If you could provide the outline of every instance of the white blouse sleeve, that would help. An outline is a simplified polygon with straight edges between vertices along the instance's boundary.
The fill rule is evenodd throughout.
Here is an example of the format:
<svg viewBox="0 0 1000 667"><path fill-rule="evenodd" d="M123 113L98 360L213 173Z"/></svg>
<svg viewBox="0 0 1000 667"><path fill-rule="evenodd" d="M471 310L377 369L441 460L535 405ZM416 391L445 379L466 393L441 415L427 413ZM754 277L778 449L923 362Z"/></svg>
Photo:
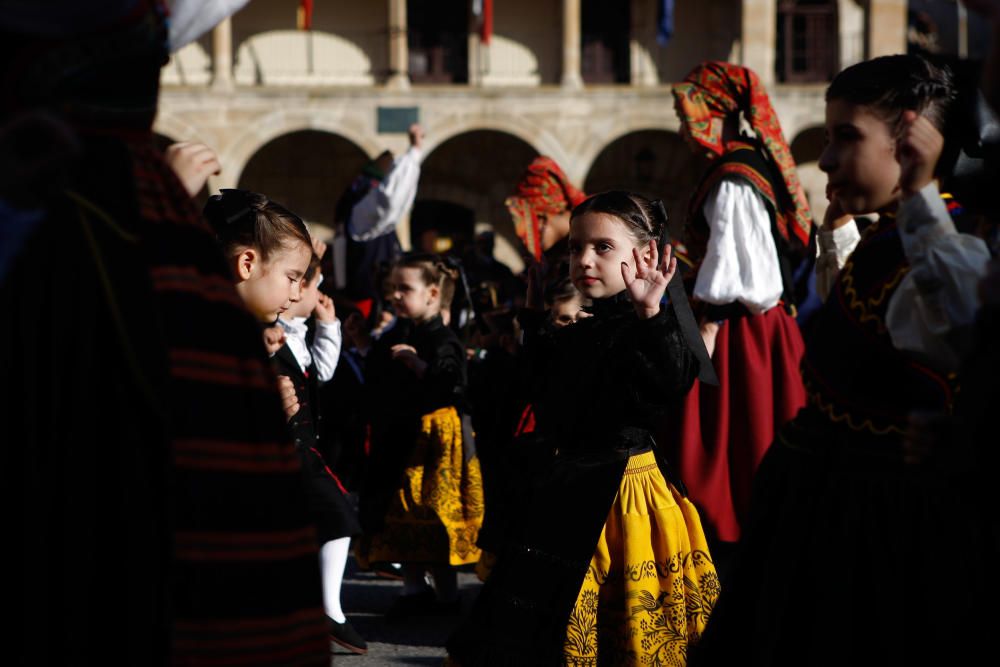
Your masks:
<svg viewBox="0 0 1000 667"><path fill-rule="evenodd" d="M352 239L356 241L369 241L391 232L413 204L415 198L421 170L420 164L421 150L412 146L407 152L397 159L383 181L376 188L372 188L353 208L348 223L348 229Z"/></svg>
<svg viewBox="0 0 1000 667"><path fill-rule="evenodd" d="M317 372L317 378L320 383L325 383L333 377L339 361L342 342L342 333L340 320L336 319L331 324L317 320L314 339L310 350L315 368Z"/></svg>
<svg viewBox="0 0 1000 667"><path fill-rule="evenodd" d="M911 267L890 299L885 321L895 348L916 354L941 371L957 371L961 358L948 336L955 330L973 323L979 305L977 285L985 274L990 257L988 249L983 240L957 231L940 196L936 183L931 183L918 193L904 200L898 211L899 229L903 247Z"/></svg>
<svg viewBox="0 0 1000 667"><path fill-rule="evenodd" d="M815 266L816 280L816 290L822 302L826 300L841 270L860 240L860 234L856 221L852 220L836 229L820 228L817 235L817 257Z"/></svg>
<svg viewBox="0 0 1000 667"><path fill-rule="evenodd" d="M710 232L705 258L698 272L694 290L695 297L708 303L722 305L734 302L742 303L753 313L761 313L776 305L781 298L783 287L776 247L771 231L771 221L764 198L749 184L739 179L723 179L707 198L703 210Z"/></svg>

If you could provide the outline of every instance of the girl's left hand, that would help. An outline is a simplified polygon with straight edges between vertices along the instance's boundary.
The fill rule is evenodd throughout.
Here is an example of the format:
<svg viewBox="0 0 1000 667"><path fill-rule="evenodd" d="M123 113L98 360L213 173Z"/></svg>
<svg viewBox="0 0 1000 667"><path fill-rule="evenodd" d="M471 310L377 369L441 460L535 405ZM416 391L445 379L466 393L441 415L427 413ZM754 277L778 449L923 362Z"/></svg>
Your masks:
<svg viewBox="0 0 1000 667"><path fill-rule="evenodd" d="M648 319L659 313L661 300L668 284L676 271L676 258L672 258L672 248L669 244L665 247L662 261L660 260L656 242L650 239L646 257L641 256L639 248L633 248L633 257L635 264L635 270L626 262L622 262L621 269L625 284L640 319Z"/></svg>
<svg viewBox="0 0 1000 667"><path fill-rule="evenodd" d="M328 244L324 241L316 236L312 236L311 238L313 250L317 257L321 260L324 256L328 248Z"/></svg>
<svg viewBox="0 0 1000 667"><path fill-rule="evenodd" d="M336 312L333 300L328 295L320 293L318 297L316 305L313 313L317 320L326 323L333 323L336 319Z"/></svg>
<svg viewBox="0 0 1000 667"><path fill-rule="evenodd" d="M398 344L391 347L392 358L401 362L405 365L419 377L422 377L427 368L427 363L418 357L416 349L413 346L404 344Z"/></svg>
<svg viewBox="0 0 1000 667"><path fill-rule="evenodd" d="M900 165L900 187L905 197L916 193L933 180L935 167L944 148L944 137L926 117L919 115L914 111L904 111L901 121L901 130L896 149L896 157Z"/></svg>

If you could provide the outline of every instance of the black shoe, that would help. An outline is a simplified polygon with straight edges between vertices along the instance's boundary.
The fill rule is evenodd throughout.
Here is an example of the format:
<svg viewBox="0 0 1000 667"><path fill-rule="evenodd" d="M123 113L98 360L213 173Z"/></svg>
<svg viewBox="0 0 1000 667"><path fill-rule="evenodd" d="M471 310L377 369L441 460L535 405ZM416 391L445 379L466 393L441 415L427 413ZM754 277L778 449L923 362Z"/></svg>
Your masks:
<svg viewBox="0 0 1000 667"><path fill-rule="evenodd" d="M430 587L418 593L399 596L387 612L385 617L389 621L397 621L414 616L434 615L437 603L434 591Z"/></svg>
<svg viewBox="0 0 1000 667"><path fill-rule="evenodd" d="M368 649L365 641L347 620L341 624L329 618L330 636L331 640L355 654L363 655L367 653Z"/></svg>

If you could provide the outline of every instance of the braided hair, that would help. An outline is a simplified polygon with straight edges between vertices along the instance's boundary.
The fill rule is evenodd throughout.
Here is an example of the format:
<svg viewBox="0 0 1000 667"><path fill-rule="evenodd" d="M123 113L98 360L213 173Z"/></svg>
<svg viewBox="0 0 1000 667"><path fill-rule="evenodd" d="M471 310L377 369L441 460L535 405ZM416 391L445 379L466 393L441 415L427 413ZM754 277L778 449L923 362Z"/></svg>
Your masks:
<svg viewBox="0 0 1000 667"><path fill-rule="evenodd" d="M449 309L454 296L459 273L458 269L454 267L444 258L438 255L429 253L410 253L402 256L394 264L394 268L413 268L419 271L422 282L429 286L436 286L439 290L442 310Z"/></svg>
<svg viewBox="0 0 1000 667"><path fill-rule="evenodd" d="M252 247L259 251L263 260L267 261L270 256L299 242L311 247L311 238L304 222L296 215L261 194L245 190L223 189L220 193L209 198L204 210L204 214L220 243L226 256L234 256L243 248Z"/></svg>
<svg viewBox="0 0 1000 667"><path fill-rule="evenodd" d="M638 245L647 244L651 239L661 244L662 234L667 221L662 218L659 207L653 202L641 195L624 191L614 190L590 196L573 209L571 216L571 222L588 213L598 213L613 216L624 222Z"/></svg>

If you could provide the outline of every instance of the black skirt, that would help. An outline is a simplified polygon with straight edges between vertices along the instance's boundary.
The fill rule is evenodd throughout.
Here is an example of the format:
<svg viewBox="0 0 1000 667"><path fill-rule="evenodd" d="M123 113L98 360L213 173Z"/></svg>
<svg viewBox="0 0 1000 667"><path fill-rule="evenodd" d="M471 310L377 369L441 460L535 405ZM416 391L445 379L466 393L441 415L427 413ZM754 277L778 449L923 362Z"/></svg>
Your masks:
<svg viewBox="0 0 1000 667"><path fill-rule="evenodd" d="M903 464L899 436L876 436L838 426L814 409L806 408L784 428L758 468L747 531L730 575L722 581L722 592L702 640L690 655L690 665L758 665L762 666L975 664L965 659L981 636L977 629L984 620L986 596L983 527L969 491L959 480L935 467Z"/></svg>
<svg viewBox="0 0 1000 667"><path fill-rule="evenodd" d="M361 534L361 528L356 510L346 490L328 467L316 449L299 445L298 449L303 471L309 512L316 526L318 540L321 545L329 541L345 537L352 537Z"/></svg>

